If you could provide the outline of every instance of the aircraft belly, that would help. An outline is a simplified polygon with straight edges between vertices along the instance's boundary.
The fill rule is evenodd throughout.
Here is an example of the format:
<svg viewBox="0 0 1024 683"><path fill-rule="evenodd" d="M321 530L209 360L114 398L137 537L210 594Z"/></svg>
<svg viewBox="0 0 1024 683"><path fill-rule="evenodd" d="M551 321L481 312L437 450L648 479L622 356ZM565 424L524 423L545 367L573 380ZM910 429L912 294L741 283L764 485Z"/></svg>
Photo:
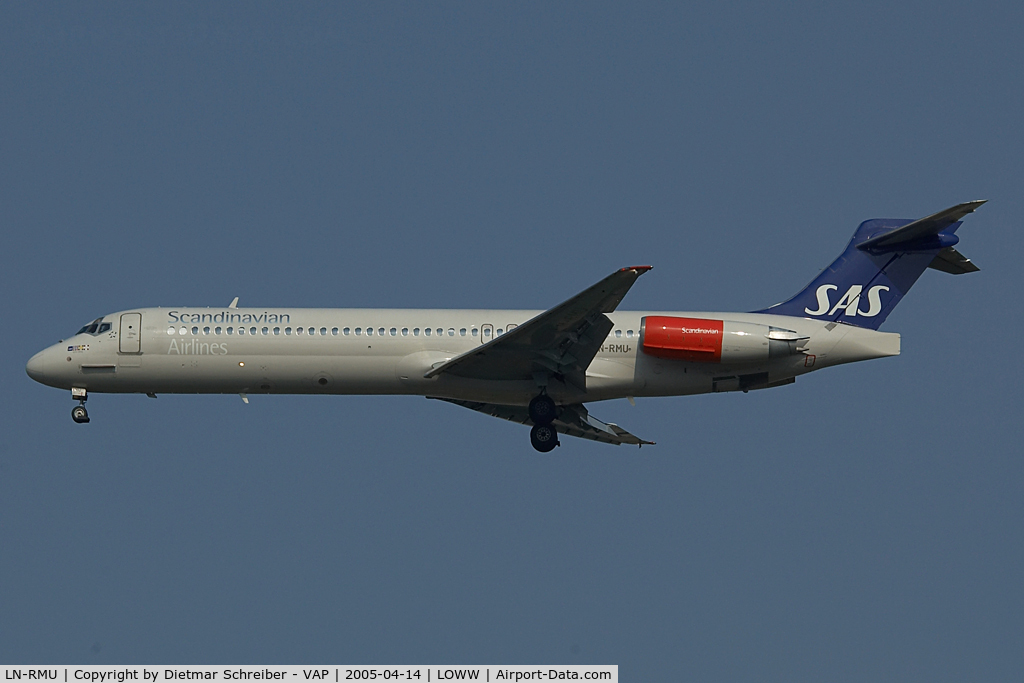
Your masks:
<svg viewBox="0 0 1024 683"><path fill-rule="evenodd" d="M109 378L90 377L86 386L92 391L130 393L200 393L381 394L410 393L394 375L395 356L245 356L244 361L238 356L170 356L150 355L144 357L138 367L117 369Z"/></svg>

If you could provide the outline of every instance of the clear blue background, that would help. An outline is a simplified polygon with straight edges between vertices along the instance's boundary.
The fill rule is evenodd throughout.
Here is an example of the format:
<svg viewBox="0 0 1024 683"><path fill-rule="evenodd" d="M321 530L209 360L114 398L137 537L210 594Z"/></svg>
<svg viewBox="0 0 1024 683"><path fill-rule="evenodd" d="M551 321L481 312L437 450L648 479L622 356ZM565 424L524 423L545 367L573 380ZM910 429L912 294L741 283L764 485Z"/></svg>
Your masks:
<svg viewBox="0 0 1024 683"><path fill-rule="evenodd" d="M5 325L0 416L0 661L12 663L618 663L624 680L1012 680L1024 670L1021 251L1024 93L1021 3L475 4L5 4L0 31L0 284ZM135 306L213 305L388 307L549 307L625 265L654 264L622 304L626 310L751 310L788 298L840 252L860 220L875 217L914 218L979 197L991 200L961 227L961 248L983 271L957 278L930 270L882 328L903 334L903 356L827 370L770 392L595 404L594 414L659 443L639 451L565 438L554 455L536 455L524 428L419 397L299 397L93 396L88 427L70 422L71 397L29 380L26 359L99 315Z"/></svg>

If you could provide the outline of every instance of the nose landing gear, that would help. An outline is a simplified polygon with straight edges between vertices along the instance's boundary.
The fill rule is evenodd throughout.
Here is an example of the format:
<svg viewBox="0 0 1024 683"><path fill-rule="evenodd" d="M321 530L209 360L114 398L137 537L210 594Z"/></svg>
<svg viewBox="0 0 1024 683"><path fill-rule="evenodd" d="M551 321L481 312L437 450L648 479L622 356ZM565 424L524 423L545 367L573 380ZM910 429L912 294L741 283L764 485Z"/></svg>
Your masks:
<svg viewBox="0 0 1024 683"><path fill-rule="evenodd" d="M72 398L79 401L79 405L72 408L72 418L75 423L81 424L91 422L85 407L85 403L87 399L87 391L83 388L71 388Z"/></svg>

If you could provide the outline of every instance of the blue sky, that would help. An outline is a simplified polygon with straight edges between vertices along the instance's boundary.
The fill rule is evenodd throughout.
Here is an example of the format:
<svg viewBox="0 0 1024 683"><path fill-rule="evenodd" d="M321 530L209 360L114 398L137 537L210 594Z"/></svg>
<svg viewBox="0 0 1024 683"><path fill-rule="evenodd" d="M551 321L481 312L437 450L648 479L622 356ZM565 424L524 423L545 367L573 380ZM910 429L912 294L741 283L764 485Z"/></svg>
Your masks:
<svg viewBox="0 0 1024 683"><path fill-rule="evenodd" d="M1024 90L1020 3L815 3L599 4L8 4L0 31L0 283L7 334L0 423L0 661L28 663L616 663L624 680L1005 680L1024 668L1020 317ZM958 278L929 270L882 328L903 334L902 356L818 372L787 387L743 394L596 403L593 413L659 444L639 451L567 439L550 457L533 453L524 428L419 397L281 397L93 396L88 427L70 422L71 398L28 379L26 359L99 315L136 306L224 305L235 296L252 306L547 308L625 265L655 265L622 302L625 310L751 310L784 300L831 261L863 219L914 218L979 197L990 200L960 228L961 248L983 271Z"/></svg>

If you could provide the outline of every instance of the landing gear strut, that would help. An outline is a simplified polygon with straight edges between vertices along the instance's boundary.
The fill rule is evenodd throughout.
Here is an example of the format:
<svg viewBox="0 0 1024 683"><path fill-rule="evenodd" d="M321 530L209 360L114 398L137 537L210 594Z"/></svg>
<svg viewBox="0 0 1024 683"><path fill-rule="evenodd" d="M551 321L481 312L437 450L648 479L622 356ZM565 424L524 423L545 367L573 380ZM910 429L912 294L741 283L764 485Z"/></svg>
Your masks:
<svg viewBox="0 0 1024 683"><path fill-rule="evenodd" d="M72 418L75 423L89 423L90 421L85 405L87 398L87 391L82 388L71 388L72 398L79 400L79 405L72 408Z"/></svg>
<svg viewBox="0 0 1024 683"><path fill-rule="evenodd" d="M557 431L551 424L557 416L557 408L554 402L545 392L532 399L529 405L529 415L534 424L531 430L531 442L534 448L541 452L549 452L559 445Z"/></svg>

